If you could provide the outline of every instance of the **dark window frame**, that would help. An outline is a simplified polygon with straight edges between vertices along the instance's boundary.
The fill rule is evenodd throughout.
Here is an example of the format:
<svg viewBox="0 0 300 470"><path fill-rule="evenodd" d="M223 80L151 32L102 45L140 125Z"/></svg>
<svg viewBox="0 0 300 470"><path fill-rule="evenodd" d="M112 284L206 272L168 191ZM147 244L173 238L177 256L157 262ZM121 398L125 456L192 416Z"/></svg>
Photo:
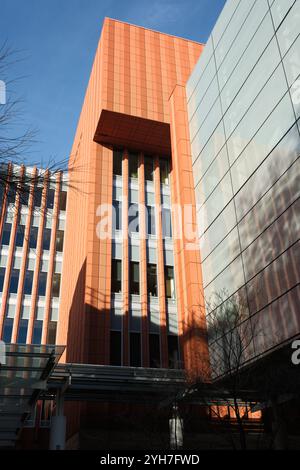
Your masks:
<svg viewBox="0 0 300 470"><path fill-rule="evenodd" d="M62 189L59 193L59 210L62 211L66 211L67 201L67 191L63 190Z"/></svg>
<svg viewBox="0 0 300 470"><path fill-rule="evenodd" d="M176 298L175 283L175 276L174 267L172 266L165 266L165 288L166 298L169 299L174 299ZM170 292L169 294L168 283L169 281L173 281L173 292L171 292L172 290L171 284L170 287ZM170 272L171 269L172 270L172 277L167 273Z"/></svg>
<svg viewBox="0 0 300 470"><path fill-rule="evenodd" d="M156 218L155 207L150 205L147 205L146 207L147 221L147 234L155 236L156 234Z"/></svg>
<svg viewBox="0 0 300 470"><path fill-rule="evenodd" d="M129 203L128 210L128 227L129 233L139 233L139 204L137 203Z"/></svg>
<svg viewBox="0 0 300 470"><path fill-rule="evenodd" d="M113 211L114 209L113 218L113 226L114 230L122 230L122 202L118 200L113 200Z"/></svg>
<svg viewBox="0 0 300 470"><path fill-rule="evenodd" d="M140 262L130 261L129 264L129 289L130 295L140 295ZM136 277L136 273L138 273L138 280Z"/></svg>
<svg viewBox="0 0 300 470"><path fill-rule="evenodd" d="M110 365L117 366L121 366L122 364L122 333L118 331L113 331L113 329L110 333Z"/></svg>
<svg viewBox="0 0 300 470"><path fill-rule="evenodd" d="M170 172L170 164L168 159L164 158L160 158L159 160L160 176L160 180L162 185L164 185L169 186L170 182L170 176L169 178Z"/></svg>
<svg viewBox="0 0 300 470"><path fill-rule="evenodd" d="M29 248L32 249L36 249L37 247L38 234L39 228L35 226L31 226L30 230L29 239Z"/></svg>
<svg viewBox="0 0 300 470"><path fill-rule="evenodd" d="M153 263L148 263L147 266L147 291L149 296L158 297L158 278L157 265ZM151 272L155 267L155 274Z"/></svg>
<svg viewBox="0 0 300 470"><path fill-rule="evenodd" d="M144 173L145 181L148 181L153 182L154 180L154 161L153 157L145 155L144 158ZM153 171L148 171L150 168L151 166L152 170Z"/></svg>
<svg viewBox="0 0 300 470"><path fill-rule="evenodd" d="M31 295L32 293L32 287L33 283L34 271L30 270L27 269L25 275L23 291L24 295Z"/></svg>
<svg viewBox="0 0 300 470"><path fill-rule="evenodd" d="M5 280L6 269L4 267L0 267L0 292L3 292L4 278Z"/></svg>
<svg viewBox="0 0 300 470"><path fill-rule="evenodd" d="M26 344L27 334L28 330L28 326L29 320L27 319L21 319L19 323L17 340L17 344Z"/></svg>
<svg viewBox="0 0 300 470"><path fill-rule="evenodd" d="M51 188L49 188L47 192L47 198L46 205L47 209L54 209L55 197L55 189Z"/></svg>
<svg viewBox="0 0 300 470"><path fill-rule="evenodd" d="M23 225L18 225L17 227L15 241L15 246L18 247L23 247L24 242L25 230L25 226Z"/></svg>
<svg viewBox="0 0 300 470"><path fill-rule="evenodd" d="M12 228L12 223L6 222L5 222L3 226L1 241L1 245L9 246L11 238Z"/></svg>
<svg viewBox="0 0 300 470"><path fill-rule="evenodd" d="M122 261L117 259L112 259L111 274L111 291L114 293L121 293L122 291Z"/></svg>
<svg viewBox="0 0 300 470"><path fill-rule="evenodd" d="M63 252L64 244L64 231L59 229L56 232L56 244L55 246L56 252Z"/></svg>
<svg viewBox="0 0 300 470"><path fill-rule="evenodd" d="M32 344L35 345L39 345L41 344L42 334L43 324L43 320L37 320L37 318L34 322L33 334L32 339Z"/></svg>
<svg viewBox="0 0 300 470"><path fill-rule="evenodd" d="M130 344L129 346L130 352L129 356L130 362L130 367L141 367L142 352L141 349L141 333L135 332L130 332L129 339Z"/></svg>
<svg viewBox="0 0 300 470"><path fill-rule="evenodd" d="M160 335L158 334L150 333L149 336L149 349L150 367L153 368L160 368L161 366L161 361L160 340Z"/></svg>
<svg viewBox="0 0 300 470"><path fill-rule="evenodd" d="M123 156L123 152L124 151L115 149L113 152L113 175L116 176L122 176L122 168Z"/></svg>
<svg viewBox="0 0 300 470"><path fill-rule="evenodd" d="M128 155L128 174L129 178L133 178L136 179L138 178L139 162L139 155L136 153L131 153L131 151Z"/></svg>
<svg viewBox="0 0 300 470"><path fill-rule="evenodd" d="M17 294L19 286L20 274L20 269L15 269L14 267L11 271L10 277L9 288L9 294Z"/></svg>
<svg viewBox="0 0 300 470"><path fill-rule="evenodd" d="M61 274L59 273L53 273L52 284L51 296L55 298L59 298L60 294L61 284Z"/></svg>
<svg viewBox="0 0 300 470"><path fill-rule="evenodd" d="M38 284L38 296L40 296L44 297L46 294L47 283L48 273L46 272L41 271L39 275Z"/></svg>
<svg viewBox="0 0 300 470"><path fill-rule="evenodd" d="M51 232L52 232L50 228L44 227L43 232L43 236L42 247L43 251L48 251L50 250L51 238Z"/></svg>

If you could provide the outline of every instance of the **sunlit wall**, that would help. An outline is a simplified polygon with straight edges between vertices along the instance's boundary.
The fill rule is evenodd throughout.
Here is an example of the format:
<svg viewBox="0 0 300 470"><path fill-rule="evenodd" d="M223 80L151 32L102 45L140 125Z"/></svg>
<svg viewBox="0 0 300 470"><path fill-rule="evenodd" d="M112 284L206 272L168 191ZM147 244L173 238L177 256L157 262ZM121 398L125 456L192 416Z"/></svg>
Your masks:
<svg viewBox="0 0 300 470"><path fill-rule="evenodd" d="M258 354L282 343L300 332L300 244L299 240L300 226L300 128L299 124L300 106L300 0L228 0L187 85L189 119L192 147L194 179L198 208L198 222L201 239L201 251L208 324L218 311L224 312L224 306L233 295L243 303L242 321L257 331L253 344L253 353ZM211 349L216 338L210 334Z"/></svg>

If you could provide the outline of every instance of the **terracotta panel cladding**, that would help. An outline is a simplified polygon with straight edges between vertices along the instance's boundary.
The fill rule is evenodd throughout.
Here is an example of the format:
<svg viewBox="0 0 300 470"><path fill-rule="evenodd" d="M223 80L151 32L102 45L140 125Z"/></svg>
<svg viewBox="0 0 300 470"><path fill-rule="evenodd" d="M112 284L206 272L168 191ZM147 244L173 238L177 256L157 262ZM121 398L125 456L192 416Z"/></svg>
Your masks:
<svg viewBox="0 0 300 470"><path fill-rule="evenodd" d="M67 351L62 360L83 362L107 363L109 358L110 298L111 240L99 240L96 233L96 227L99 220L96 215L97 205L112 202L112 150L93 141L101 112L104 109L128 115L170 123L170 116L168 99L179 78L186 81L204 46L182 39L176 39L176 49L173 37L107 18L104 23L74 141L69 162L70 178L70 186L68 199L63 270L62 276L60 317L56 342L67 345ZM128 273L122 273L125 290L123 294L124 328L125 338L128 334L128 309L129 305L128 284ZM129 359L127 339L123 345L123 364L128 364ZM123 247L126 253L123 265L128 267L128 241L124 241ZM163 363L167 362L166 338L164 333L163 344ZM165 326L165 306L162 307L162 322ZM163 280L161 276L159 288L164 289ZM162 273L163 262L160 252ZM143 353L145 358L147 346ZM125 157L124 165L128 165Z"/></svg>
<svg viewBox="0 0 300 470"><path fill-rule="evenodd" d="M143 53L140 57L140 86L144 91L141 102L141 116L146 118L148 115L148 103L147 74L146 70L147 70L146 58L145 37L145 30L141 28L138 32L139 36L139 42L141 50Z"/></svg>
<svg viewBox="0 0 300 470"><path fill-rule="evenodd" d="M161 121L169 122L168 98L177 81L186 82L203 48L203 45L142 28L113 20L105 19L102 38L104 50L104 69L108 75L102 74L106 92L103 97L103 107L115 111Z"/></svg>
<svg viewBox="0 0 300 470"><path fill-rule="evenodd" d="M130 68L131 60L130 37L130 33L131 33L129 25L125 24L124 27L124 72L123 76L124 84L124 110L125 114L131 114L131 85Z"/></svg>

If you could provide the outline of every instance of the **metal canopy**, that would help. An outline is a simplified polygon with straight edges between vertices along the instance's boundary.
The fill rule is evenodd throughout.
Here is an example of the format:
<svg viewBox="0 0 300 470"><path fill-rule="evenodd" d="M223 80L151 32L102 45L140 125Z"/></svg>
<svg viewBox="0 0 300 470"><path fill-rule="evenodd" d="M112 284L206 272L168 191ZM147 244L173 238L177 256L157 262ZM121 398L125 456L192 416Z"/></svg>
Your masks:
<svg viewBox="0 0 300 470"><path fill-rule="evenodd" d="M42 392L41 399L53 399L58 389L67 401L95 401L137 403L154 403L164 406L171 405L174 400L192 404L205 405L228 404L232 402L232 395L230 391L222 390L209 383L202 385L200 392L196 385L192 387L188 385L185 370L180 370L122 367L84 364L58 364L53 371L48 381L47 390ZM256 403L260 399L252 390L240 390L240 399L238 400L241 405L247 402Z"/></svg>
<svg viewBox="0 0 300 470"><path fill-rule="evenodd" d="M47 381L54 367L64 351L64 347L58 346L24 345L7 344L5 348L5 357L0 366L0 446L10 446L14 444L18 437L19 432L23 425L25 420L29 415L39 396L42 390L47 387Z"/></svg>
<svg viewBox="0 0 300 470"><path fill-rule="evenodd" d="M186 383L186 377L184 370L155 369L109 366L94 365L82 364L58 364L49 378L48 383L48 391L43 393L43 397L47 398L51 398L57 389L63 389L65 400L95 400L126 402L156 402L160 399L184 388Z"/></svg>

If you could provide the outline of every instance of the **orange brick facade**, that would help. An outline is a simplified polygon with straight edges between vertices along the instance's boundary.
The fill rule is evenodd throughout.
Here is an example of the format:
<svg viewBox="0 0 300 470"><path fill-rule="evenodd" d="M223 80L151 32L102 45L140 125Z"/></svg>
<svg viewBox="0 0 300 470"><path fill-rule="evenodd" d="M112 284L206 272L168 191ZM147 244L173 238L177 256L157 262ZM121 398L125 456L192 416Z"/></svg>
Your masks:
<svg viewBox="0 0 300 470"><path fill-rule="evenodd" d="M161 180L158 157L162 154L170 158L170 173L171 203L189 204L195 217L195 200L184 85L191 73L204 47L197 43L106 18L104 23L71 154L69 165L70 190L68 196L67 218L61 293L60 318L57 335L57 344L68 345L62 362L84 362L96 364L109 364L110 360L111 263L112 255L112 239L100 240L96 232L98 206L112 203L113 181L113 146L124 147L122 180L123 184L123 257L122 330L124 339L122 345L122 365L129 366L129 296L128 219L126 215L126 199L128 204L128 149L139 153L139 202L142 206L145 201L144 154L151 152L154 160L154 183L156 203L161 204ZM186 249L187 240L174 240L174 261L180 342L183 353L184 366L190 370L206 365L207 353L205 319L201 301L203 297L200 257L197 247L192 251ZM158 284L159 298L161 367L168 367L168 354L166 324L166 302L161 217L156 215ZM147 264L146 243L141 236L140 247L140 282L142 367L149 367L148 309L147 302ZM181 222L174 213L172 217L173 231L177 230ZM144 216L140 212L140 234L145 233ZM108 230L112 230L110 220Z"/></svg>

